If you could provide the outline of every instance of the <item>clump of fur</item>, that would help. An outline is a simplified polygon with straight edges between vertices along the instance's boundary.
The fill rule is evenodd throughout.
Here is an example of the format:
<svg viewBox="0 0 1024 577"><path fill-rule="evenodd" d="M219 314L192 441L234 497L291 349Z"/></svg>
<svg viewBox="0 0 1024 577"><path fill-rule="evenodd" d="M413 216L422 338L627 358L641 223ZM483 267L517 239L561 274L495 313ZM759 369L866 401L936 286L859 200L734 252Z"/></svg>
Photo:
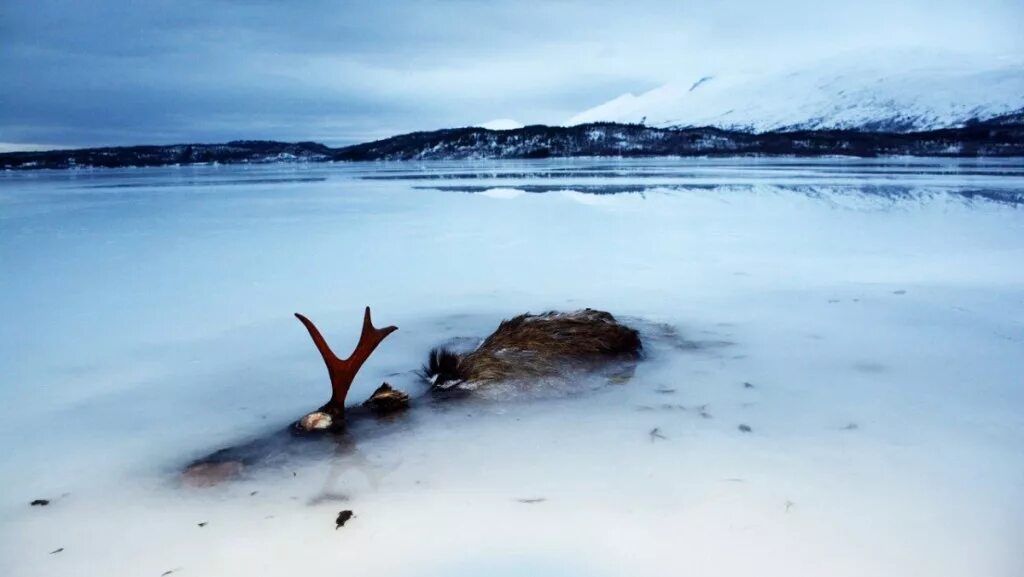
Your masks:
<svg viewBox="0 0 1024 577"><path fill-rule="evenodd" d="M536 315L524 314L505 321L474 351L461 355L444 348L432 350L424 372L435 388L445 389L456 386L472 388L500 381L525 381L560 376L569 371L593 369L610 361L638 358L642 347L638 332L618 322L610 313L589 309L565 313L554 311Z"/></svg>
<svg viewBox="0 0 1024 577"><path fill-rule="evenodd" d="M427 365L423 367L423 376L435 387L442 388L448 388L464 380L464 374L460 367L460 356L450 349L442 347L432 349L429 354Z"/></svg>
<svg viewBox="0 0 1024 577"><path fill-rule="evenodd" d="M393 388L390 384L385 382L375 390L371 397L364 402L363 405L370 408L378 415L385 415L405 410L409 407L410 399L409 395L397 389Z"/></svg>

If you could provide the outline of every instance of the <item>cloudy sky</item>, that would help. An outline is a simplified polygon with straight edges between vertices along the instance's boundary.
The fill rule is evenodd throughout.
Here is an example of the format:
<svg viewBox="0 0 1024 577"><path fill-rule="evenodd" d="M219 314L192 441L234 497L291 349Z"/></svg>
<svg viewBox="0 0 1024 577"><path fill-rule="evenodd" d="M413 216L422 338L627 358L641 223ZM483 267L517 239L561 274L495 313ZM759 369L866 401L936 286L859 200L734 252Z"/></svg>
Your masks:
<svg viewBox="0 0 1024 577"><path fill-rule="evenodd" d="M315 140L335 145L364 141L407 131L477 124L497 118L513 118L525 123L560 123L576 113L625 92L641 92L677 78L725 71L788 68L838 54L883 55L886 50L963 51L979 57L1024 55L1024 3L1020 0L863 0L831 4L822 0L531 1L519 0L475 1L179 0L1 0L0 9L0 146L5 148L220 141L239 138Z"/></svg>

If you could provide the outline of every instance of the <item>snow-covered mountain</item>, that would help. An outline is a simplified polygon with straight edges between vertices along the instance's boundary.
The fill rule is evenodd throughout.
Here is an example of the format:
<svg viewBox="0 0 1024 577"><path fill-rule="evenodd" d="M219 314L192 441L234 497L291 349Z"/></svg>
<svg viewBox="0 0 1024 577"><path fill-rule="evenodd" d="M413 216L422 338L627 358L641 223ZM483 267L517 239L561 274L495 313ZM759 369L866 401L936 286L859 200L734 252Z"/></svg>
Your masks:
<svg viewBox="0 0 1024 577"><path fill-rule="evenodd" d="M651 126L713 126L721 128L760 131L787 129L824 129L839 128L893 131L913 131L962 126L970 120L983 120L1024 110L1024 62L980 62L954 58L943 61L932 59L927 63L904 54L883 59L833 59L811 67L779 74L704 74L669 83L639 95L625 94L574 116L566 124L571 125L600 121L635 123L642 122Z"/></svg>

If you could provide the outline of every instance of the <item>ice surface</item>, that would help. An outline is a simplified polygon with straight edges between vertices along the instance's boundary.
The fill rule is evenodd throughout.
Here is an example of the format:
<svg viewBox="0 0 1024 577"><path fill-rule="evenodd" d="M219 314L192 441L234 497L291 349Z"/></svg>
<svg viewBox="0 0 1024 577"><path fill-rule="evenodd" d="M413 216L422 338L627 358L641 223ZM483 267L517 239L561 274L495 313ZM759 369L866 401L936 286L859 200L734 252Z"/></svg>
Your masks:
<svg viewBox="0 0 1024 577"><path fill-rule="evenodd" d="M0 574L13 576L278 575L557 575L1016 576L1024 573L1019 537L1024 526L1024 162L922 160L610 160L209 167L0 174ZM451 340L469 344L520 312L593 306L611 311L642 329L648 356L625 384L595 383L588 394L506 404L425 405L333 458L293 458L234 483L199 491L178 486L175 473L193 457L274 431L327 400L329 384L320 359L292 311L308 313L339 352L354 345L364 304L373 305L375 322L399 325L359 374L350 399L361 400L385 379L419 397L426 387L414 375L430 347ZM357 515L338 531L333 521L342 508Z"/></svg>

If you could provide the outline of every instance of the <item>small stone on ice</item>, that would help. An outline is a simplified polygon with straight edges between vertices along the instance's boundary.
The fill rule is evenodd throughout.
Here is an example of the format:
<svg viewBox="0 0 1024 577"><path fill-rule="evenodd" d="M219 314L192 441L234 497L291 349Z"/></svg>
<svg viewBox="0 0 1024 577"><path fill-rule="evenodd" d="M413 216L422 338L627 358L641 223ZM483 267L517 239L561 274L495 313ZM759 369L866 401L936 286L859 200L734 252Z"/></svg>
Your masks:
<svg viewBox="0 0 1024 577"><path fill-rule="evenodd" d="M344 510L339 512L338 516L336 520L336 529L343 527L354 515L351 510Z"/></svg>

